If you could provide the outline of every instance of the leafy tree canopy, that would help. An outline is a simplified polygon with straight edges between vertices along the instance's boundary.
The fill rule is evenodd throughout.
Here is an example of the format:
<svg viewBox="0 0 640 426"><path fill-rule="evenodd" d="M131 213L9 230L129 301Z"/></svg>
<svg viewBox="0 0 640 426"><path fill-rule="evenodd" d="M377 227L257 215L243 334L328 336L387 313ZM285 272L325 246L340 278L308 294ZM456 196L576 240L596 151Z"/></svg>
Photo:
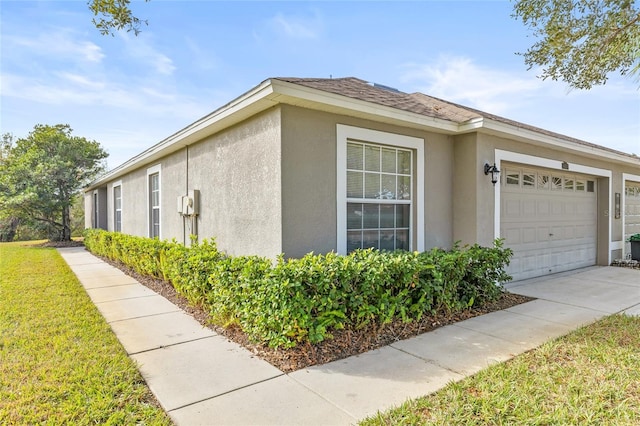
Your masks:
<svg viewBox="0 0 640 426"><path fill-rule="evenodd" d="M520 0L515 2L513 16L523 22L539 40L523 55L529 69L540 65L543 70L540 78L565 81L572 88L589 89L595 85L604 85L610 73L618 71L622 75L638 74L640 70L640 5L634 0Z"/></svg>
<svg viewBox="0 0 640 426"><path fill-rule="evenodd" d="M123 29L129 32L133 31L138 36L142 25L147 25L147 21L140 19L133 15L130 5L130 0L89 0L87 3L94 15L93 22L102 35L113 35L115 32Z"/></svg>
<svg viewBox="0 0 640 426"><path fill-rule="evenodd" d="M70 210L75 197L83 187L104 170L104 159L108 156L98 142L88 140L82 137L73 136L69 125L58 124L54 126L44 125L36 125L31 133L25 139L19 139L14 143L10 136L3 137L0 159L0 216L24 221L46 229L50 239L69 241L71 236Z"/></svg>

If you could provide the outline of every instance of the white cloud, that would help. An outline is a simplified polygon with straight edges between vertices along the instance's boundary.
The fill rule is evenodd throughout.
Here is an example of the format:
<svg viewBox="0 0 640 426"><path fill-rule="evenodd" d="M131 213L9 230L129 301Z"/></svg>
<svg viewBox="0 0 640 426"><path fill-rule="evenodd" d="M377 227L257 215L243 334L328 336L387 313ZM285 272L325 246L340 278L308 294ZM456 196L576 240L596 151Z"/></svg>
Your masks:
<svg viewBox="0 0 640 426"><path fill-rule="evenodd" d="M402 81L417 84L418 90L427 94L496 114L503 114L530 96L541 90L541 81L532 76L527 77L501 70L478 65L468 58L453 56L441 56L435 63L421 64L408 64L403 67L407 70L402 77Z"/></svg>
<svg viewBox="0 0 640 426"><path fill-rule="evenodd" d="M10 49L13 47L23 50L22 55L30 53L41 57L47 57L85 62L92 63L98 63L102 61L105 55L102 51L101 47L92 42L88 41L78 40L76 35L72 30L64 29L57 29L53 31L42 32L34 37L18 36L3 36L3 49Z"/></svg>
<svg viewBox="0 0 640 426"><path fill-rule="evenodd" d="M163 75L172 75L176 68L172 59L159 51L151 45L151 40L144 34L132 37L126 33L119 34L125 44L126 50L133 60L141 61L148 65L156 72Z"/></svg>
<svg viewBox="0 0 640 426"><path fill-rule="evenodd" d="M217 66L218 61L215 54L212 52L203 50L198 43L189 37L185 37L185 42L188 49L191 55L192 62L195 66L201 70L208 71L214 70Z"/></svg>
<svg viewBox="0 0 640 426"><path fill-rule="evenodd" d="M90 90L101 90L105 88L105 83L101 81L97 81L89 78L88 76L67 72L61 72L56 74L62 79L65 80L74 85L80 86Z"/></svg>
<svg viewBox="0 0 640 426"><path fill-rule="evenodd" d="M277 32L291 38L304 39L318 39L323 29L323 21L319 14L316 12L313 17L309 18L297 16L285 16L284 14L280 13L270 19L269 23L272 28Z"/></svg>
<svg viewBox="0 0 640 426"><path fill-rule="evenodd" d="M433 62L420 64L413 63L404 65L401 81L412 85L414 90L484 111L626 152L640 152L640 129L636 117L640 117L640 98L637 90L627 79L613 78L604 86L585 91L570 90L565 83L539 79L535 71L510 71L504 68L481 66L468 57L442 56Z"/></svg>
<svg viewBox="0 0 640 426"><path fill-rule="evenodd" d="M44 79L4 73L1 77L2 85L0 90L3 97L20 99L41 104L45 104L59 106L69 110L79 107L101 108L108 107L116 108L121 111L137 111L144 110L146 114L159 117L168 115L192 119L206 112L205 106L189 96L176 94L176 88L172 86L154 87L150 84L145 86L137 86L131 82L121 83L96 76L91 77L62 72L53 75L57 78Z"/></svg>

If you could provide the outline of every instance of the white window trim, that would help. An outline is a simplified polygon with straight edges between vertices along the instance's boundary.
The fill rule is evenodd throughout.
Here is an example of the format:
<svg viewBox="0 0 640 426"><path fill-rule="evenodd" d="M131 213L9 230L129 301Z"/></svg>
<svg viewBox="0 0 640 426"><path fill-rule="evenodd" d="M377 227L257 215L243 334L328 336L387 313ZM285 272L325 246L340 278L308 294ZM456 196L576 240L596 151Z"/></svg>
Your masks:
<svg viewBox="0 0 640 426"><path fill-rule="evenodd" d="M526 165L558 170L566 173L567 169L563 167L563 161L555 160L508 151L495 149L494 155L495 159L495 163L499 170L502 170L502 161L521 163ZM609 195L608 206L612 205L612 170L592 167L575 163L568 163L569 169L572 172L608 178L609 186ZM500 238L501 210L501 198L500 185L494 185L494 238ZM612 242L611 240L612 214L608 214L608 231L606 239L608 246L608 264L611 264L611 251L622 247L622 241Z"/></svg>
<svg viewBox="0 0 640 426"><path fill-rule="evenodd" d="M162 240L162 188L161 167L161 163L147 169L146 174L146 201L147 209L146 207L147 217L147 236L151 238L151 234L150 230L151 226L150 219L151 221L151 207L149 201L150 197L149 176L156 173L158 174L159 186L159 203L160 207L159 212L159 233L158 238Z"/></svg>
<svg viewBox="0 0 640 426"><path fill-rule="evenodd" d="M424 211L424 139L351 126L337 124L337 146L336 165L337 179L336 192L337 226L336 244L337 254L347 254L347 176L347 140L353 140L410 149L415 150L417 166L413 177L416 183L412 201L413 208L416 212L415 217L412 210L410 217L410 250L424 251L424 232L425 228ZM414 232L418 236L414 242Z"/></svg>
<svg viewBox="0 0 640 426"><path fill-rule="evenodd" d="M640 183L640 175L638 175L623 173L622 176L622 187L621 191L622 195L621 206L621 216L622 236L623 238L620 244L622 252L622 259L626 258L625 230L626 226L626 217L625 213L626 209L626 184L628 180L633 182Z"/></svg>
<svg viewBox="0 0 640 426"><path fill-rule="evenodd" d="M108 203L112 208L111 217L112 215L111 225L111 229L116 232L116 225L115 204L114 189L119 186L120 188L121 210L121 215L122 217L123 203L122 205L123 199L122 182L123 181L119 180L112 183L110 190L108 194L109 200L108 198Z"/></svg>

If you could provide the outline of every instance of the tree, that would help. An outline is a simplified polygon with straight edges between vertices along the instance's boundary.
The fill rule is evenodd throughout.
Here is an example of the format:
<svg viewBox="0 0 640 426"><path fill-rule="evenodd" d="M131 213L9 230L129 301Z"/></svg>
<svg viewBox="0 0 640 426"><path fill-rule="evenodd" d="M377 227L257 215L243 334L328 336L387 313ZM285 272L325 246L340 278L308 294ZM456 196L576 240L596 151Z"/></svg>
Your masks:
<svg viewBox="0 0 640 426"><path fill-rule="evenodd" d="M622 75L638 74L640 70L640 5L633 0L520 0L515 3L513 16L523 22L539 40L523 54L525 62L530 69L536 66L544 67L540 78L565 81L570 87L580 89L589 89L595 85L605 85L610 73L617 71Z"/></svg>
<svg viewBox="0 0 640 426"><path fill-rule="evenodd" d="M69 125L36 125L27 138L19 139L14 143L9 139L3 139L3 152L0 163L0 217L11 218L43 228L51 240L69 241L71 237L71 225L70 212L74 199L83 187L96 177L104 168L104 160L108 155L97 142L88 140L82 137L72 136L72 130Z"/></svg>
<svg viewBox="0 0 640 426"><path fill-rule="evenodd" d="M118 31L124 29L128 32L133 31L136 36L139 34L142 24L147 25L147 21L135 17L130 7L130 0L89 0L87 3L90 9L96 17L92 20L97 29L104 35L113 35L114 31Z"/></svg>

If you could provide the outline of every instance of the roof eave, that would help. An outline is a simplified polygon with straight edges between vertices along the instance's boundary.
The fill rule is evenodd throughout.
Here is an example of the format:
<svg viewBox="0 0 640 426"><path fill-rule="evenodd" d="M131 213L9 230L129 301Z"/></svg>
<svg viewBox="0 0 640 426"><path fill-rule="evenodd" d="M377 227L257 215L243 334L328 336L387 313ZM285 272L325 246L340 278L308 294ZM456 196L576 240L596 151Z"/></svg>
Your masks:
<svg viewBox="0 0 640 426"><path fill-rule="evenodd" d="M640 165L640 158L623 153L619 153L596 145L583 144L567 140L560 137L537 132L534 130L488 118L478 118L462 124L459 127L461 133L477 132L499 136L504 136L531 144L550 147L564 151L577 152L588 157L613 161L617 163L632 165L636 166Z"/></svg>
<svg viewBox="0 0 640 426"><path fill-rule="evenodd" d="M457 133L458 125L454 122L426 116L339 95L275 79L269 79L229 103L156 144L111 170L88 185L84 191L89 191L144 165L150 163L224 129L240 122L259 112L281 103L299 106L308 108L415 128L436 130L449 134Z"/></svg>
<svg viewBox="0 0 640 426"><path fill-rule="evenodd" d="M451 134L458 133L458 124L451 121L415 113L346 96L277 79L273 79L274 95L273 99L281 103L287 104L349 116L420 129L436 130L442 133Z"/></svg>
<svg viewBox="0 0 640 426"><path fill-rule="evenodd" d="M231 126L257 113L267 109L278 103L270 99L274 91L268 79L259 85L225 105L161 141L106 173L88 185L84 191L92 190L102 185L106 182L118 178L143 165L148 164L211 135L223 129Z"/></svg>

